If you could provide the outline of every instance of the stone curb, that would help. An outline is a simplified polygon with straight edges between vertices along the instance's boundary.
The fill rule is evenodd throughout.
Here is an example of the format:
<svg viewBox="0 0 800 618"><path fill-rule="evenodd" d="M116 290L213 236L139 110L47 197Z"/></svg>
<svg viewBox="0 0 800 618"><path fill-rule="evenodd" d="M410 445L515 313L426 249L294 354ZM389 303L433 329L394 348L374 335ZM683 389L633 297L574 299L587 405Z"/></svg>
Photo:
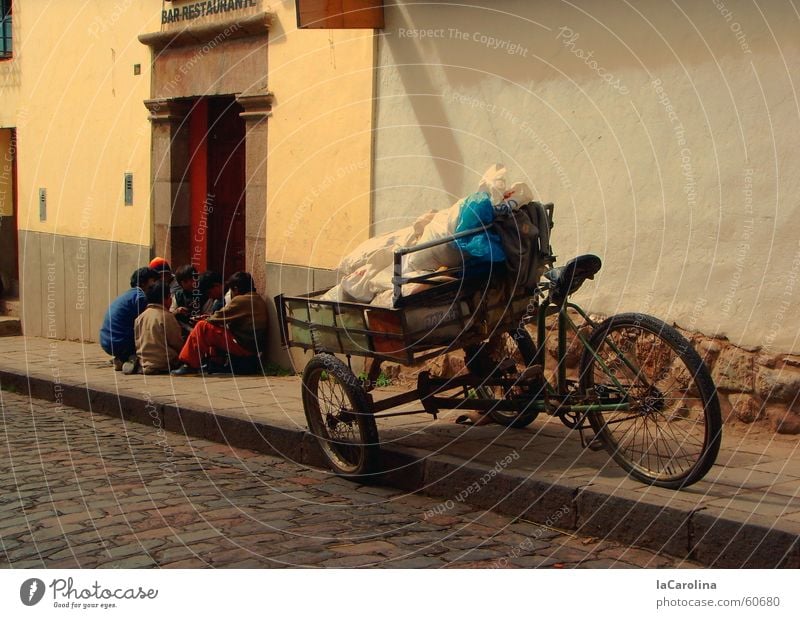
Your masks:
<svg viewBox="0 0 800 618"><path fill-rule="evenodd" d="M617 489L612 493L597 486L565 480L555 484L521 475L510 468L502 469L486 481L488 469L448 456L433 456L421 449L393 447L382 449L382 457L389 472L376 479L377 483L444 499L437 514L444 514L458 502L589 536L605 538L683 557L717 568L800 568L800 538L797 530L775 528L772 522L756 514L739 521L722 513L660 505L632 492ZM165 430L278 456L305 465L324 468L322 455L314 438L306 431L289 429L202 410L184 408L79 385L64 383L0 369L0 386L37 398L138 423L153 425L157 419Z"/></svg>

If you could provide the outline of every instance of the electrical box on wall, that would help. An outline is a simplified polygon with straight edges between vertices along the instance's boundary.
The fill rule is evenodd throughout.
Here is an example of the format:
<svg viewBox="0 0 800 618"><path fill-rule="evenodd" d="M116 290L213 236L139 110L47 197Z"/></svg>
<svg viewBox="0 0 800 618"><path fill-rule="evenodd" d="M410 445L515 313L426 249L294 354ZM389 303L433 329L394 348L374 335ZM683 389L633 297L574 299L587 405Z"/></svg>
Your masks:
<svg viewBox="0 0 800 618"><path fill-rule="evenodd" d="M384 27L384 15L383 0L296 0L297 22L298 28L321 29L379 29Z"/></svg>
<svg viewBox="0 0 800 618"><path fill-rule="evenodd" d="M39 188L39 217L40 221L46 221L47 215L47 205L46 188Z"/></svg>
<svg viewBox="0 0 800 618"><path fill-rule="evenodd" d="M133 206L133 174L127 171L124 175L124 206Z"/></svg>

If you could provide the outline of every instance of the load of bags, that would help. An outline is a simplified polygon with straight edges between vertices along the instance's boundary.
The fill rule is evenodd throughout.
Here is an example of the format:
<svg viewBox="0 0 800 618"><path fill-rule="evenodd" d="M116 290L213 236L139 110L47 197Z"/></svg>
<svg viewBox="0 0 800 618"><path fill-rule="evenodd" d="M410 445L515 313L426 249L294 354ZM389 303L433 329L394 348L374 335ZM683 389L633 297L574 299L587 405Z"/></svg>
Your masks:
<svg viewBox="0 0 800 618"><path fill-rule="evenodd" d="M500 263L517 273L517 284L522 285L535 284L542 272L531 272L531 256L543 249L549 252L549 245L540 243L540 226L549 227L535 207L530 189L525 183L514 183L509 189L506 180L507 169L501 164L494 164L483 176L476 192L462 199L446 210L428 212L417 219L413 225L367 240L342 259L338 267L339 283L322 296L321 300L370 303L391 308L393 293L393 257L396 249L445 239L463 231L481 230L475 234L408 254L403 259L403 276L409 278L454 268L459 269L462 277L483 275ZM403 285L402 295L407 296L426 288L431 284L416 283Z"/></svg>

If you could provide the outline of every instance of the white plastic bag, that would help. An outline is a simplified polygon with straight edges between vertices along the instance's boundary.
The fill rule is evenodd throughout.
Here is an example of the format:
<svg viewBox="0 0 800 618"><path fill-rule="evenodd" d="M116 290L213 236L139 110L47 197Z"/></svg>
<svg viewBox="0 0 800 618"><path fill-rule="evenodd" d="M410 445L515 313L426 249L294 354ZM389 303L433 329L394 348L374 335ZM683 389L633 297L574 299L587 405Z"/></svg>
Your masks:
<svg viewBox="0 0 800 618"><path fill-rule="evenodd" d="M493 205L497 205L503 202L507 188L506 179L507 170L503 164L498 163L489 167L483 176L477 188L477 192L484 192L489 194Z"/></svg>
<svg viewBox="0 0 800 618"><path fill-rule="evenodd" d="M451 267L461 265L462 261L461 253L453 243L446 243L425 250L409 254L403 268L405 274L406 270L417 271L435 271L442 266ZM447 209L436 213L431 220L425 227L423 232L416 244L421 244L435 240L439 240L455 233L458 217L463 199Z"/></svg>
<svg viewBox="0 0 800 618"><path fill-rule="evenodd" d="M399 246L406 246L412 243L417 235L413 225L395 231L371 238L361 244L342 259L338 267L339 275L349 275L369 263L378 266L384 267L392 262L394 249Z"/></svg>

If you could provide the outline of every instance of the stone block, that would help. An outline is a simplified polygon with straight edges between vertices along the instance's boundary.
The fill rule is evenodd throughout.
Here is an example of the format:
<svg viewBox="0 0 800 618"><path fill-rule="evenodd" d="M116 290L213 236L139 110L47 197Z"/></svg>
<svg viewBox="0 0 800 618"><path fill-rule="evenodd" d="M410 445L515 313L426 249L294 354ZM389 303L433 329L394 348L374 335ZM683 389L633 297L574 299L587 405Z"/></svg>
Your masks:
<svg viewBox="0 0 800 618"><path fill-rule="evenodd" d="M791 528L783 525L781 529L776 528L774 519L751 513L738 514L730 509L722 509L709 507L692 515L691 522L691 546L693 558L713 568L800 568L800 528L796 525Z"/></svg>
<svg viewBox="0 0 800 618"><path fill-rule="evenodd" d="M709 369L712 370L724 347L724 343L718 339L711 339L704 337L700 337L692 341L692 343L698 353Z"/></svg>
<svg viewBox="0 0 800 618"><path fill-rule="evenodd" d="M800 393L800 369L796 369L792 367L787 366L777 369L771 369L764 367L759 367L755 377L756 391L763 399L772 402L791 403L795 401Z"/></svg>
<svg viewBox="0 0 800 618"><path fill-rule="evenodd" d="M684 509L667 506L658 498L649 499L641 494L618 488L610 496L607 492L588 487L580 490L576 498L577 508L577 530L580 535L608 538L680 557L687 556L689 548L689 520L691 511Z"/></svg>
<svg viewBox="0 0 800 618"><path fill-rule="evenodd" d="M424 487L425 467L426 452L411 449L387 448L381 450L381 475L376 481L383 485L400 488L406 491L414 491Z"/></svg>
<svg viewBox="0 0 800 618"><path fill-rule="evenodd" d="M800 414L788 409L781 407L774 407L768 411L771 427L777 433L782 434L795 435L800 434Z"/></svg>
<svg viewBox="0 0 800 618"><path fill-rule="evenodd" d="M719 389L736 392L751 392L753 388L753 378L754 364L753 355L734 346L729 346L721 352L714 366L712 377L716 385Z"/></svg>
<svg viewBox="0 0 800 618"><path fill-rule="evenodd" d="M733 417L740 421L748 424L760 419L764 416L763 408L755 398L748 394L730 394L728 397L732 408L731 413Z"/></svg>
<svg viewBox="0 0 800 618"><path fill-rule="evenodd" d="M0 337L17 336L22 334L21 322L19 318L6 316L0 316Z"/></svg>
<svg viewBox="0 0 800 618"><path fill-rule="evenodd" d="M314 289L316 290L320 290L332 287L336 285L337 275L337 271L328 269L314 269L313 275Z"/></svg>
<svg viewBox="0 0 800 618"><path fill-rule="evenodd" d="M105 313L113 299L118 295L117 258L117 245L108 241L89 239L89 260L92 265L89 274L89 282L91 293L89 301L90 317L90 332L86 335L89 340L98 340L98 335ZM130 283L126 281L126 286Z"/></svg>
<svg viewBox="0 0 800 618"><path fill-rule="evenodd" d="M64 256L64 236L50 234L42 234L40 247L41 251L41 269L40 273L42 288L42 336L57 339L66 339L66 304Z"/></svg>
<svg viewBox="0 0 800 618"><path fill-rule="evenodd" d="M115 296L120 294L129 289L130 285L130 278L134 271L141 267L149 265L150 259L150 248L143 246L124 243L115 243L117 251L117 292Z"/></svg>
<svg viewBox="0 0 800 618"><path fill-rule="evenodd" d="M42 297L42 265L40 243L40 233L22 230L19 234L19 262L21 269L20 293L21 297L20 315L24 334L28 336L43 336L42 325L43 306Z"/></svg>
<svg viewBox="0 0 800 618"><path fill-rule="evenodd" d="M266 287L264 295L269 312L268 321L269 327L267 345L267 359L286 367L292 367L299 372L311 357L298 350L286 350L281 345L277 313L273 300L275 296L282 293L290 295L307 293L313 289L314 278L312 269L296 266L267 262L266 267Z"/></svg>
<svg viewBox="0 0 800 618"><path fill-rule="evenodd" d="M66 284L66 302L65 306L66 314L66 338L72 340L96 339L96 334L92 333L90 314L90 299L91 293L90 280L89 239L85 237L64 237L64 272Z"/></svg>

